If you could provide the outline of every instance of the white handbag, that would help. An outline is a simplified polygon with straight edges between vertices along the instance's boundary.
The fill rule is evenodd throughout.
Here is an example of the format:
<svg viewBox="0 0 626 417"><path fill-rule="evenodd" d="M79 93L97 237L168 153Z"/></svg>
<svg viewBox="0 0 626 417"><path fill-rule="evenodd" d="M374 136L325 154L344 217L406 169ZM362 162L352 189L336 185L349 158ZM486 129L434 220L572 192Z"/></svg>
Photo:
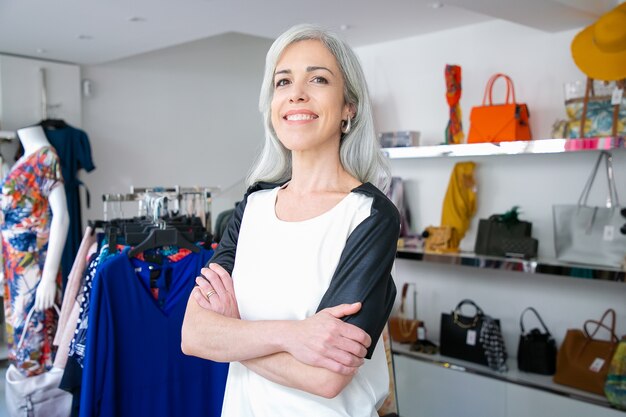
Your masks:
<svg viewBox="0 0 626 417"><path fill-rule="evenodd" d="M35 376L24 377L12 363L7 370L5 391L8 414L12 417L68 417L71 412L72 398L71 394L58 388L63 375L63 370L59 368L52 368L51 370ZM27 315L25 327L18 343L17 349L21 348L29 322L35 310L34 307ZM59 312L58 308L55 304L55 310Z"/></svg>
<svg viewBox="0 0 626 417"><path fill-rule="evenodd" d="M553 205L555 247L557 259L566 262L620 268L624 262L626 254L626 236L619 231L625 221L621 214L617 191L613 175L612 160L610 153L602 151L576 205ZM609 188L609 197L606 207L592 206L587 206L587 200L602 159L605 159Z"/></svg>

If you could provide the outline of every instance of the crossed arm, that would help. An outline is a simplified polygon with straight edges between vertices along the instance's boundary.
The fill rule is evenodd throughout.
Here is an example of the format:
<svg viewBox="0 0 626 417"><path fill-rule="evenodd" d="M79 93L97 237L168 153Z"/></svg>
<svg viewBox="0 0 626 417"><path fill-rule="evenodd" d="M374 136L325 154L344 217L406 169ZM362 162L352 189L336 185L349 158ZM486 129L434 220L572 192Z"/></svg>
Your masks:
<svg viewBox="0 0 626 417"><path fill-rule="evenodd" d="M195 279L198 284L191 294L182 328L182 350L186 354L222 362L238 361L254 372L274 382L328 398L338 395L349 382L362 364L371 340L368 334L356 326L340 321L341 317L354 314L362 307L360 303L341 305L323 310L306 320L264 321L248 321L240 319L237 303L231 278L227 271L217 264L211 264L209 268L202 268L202 276ZM215 291L208 299L205 294Z"/></svg>

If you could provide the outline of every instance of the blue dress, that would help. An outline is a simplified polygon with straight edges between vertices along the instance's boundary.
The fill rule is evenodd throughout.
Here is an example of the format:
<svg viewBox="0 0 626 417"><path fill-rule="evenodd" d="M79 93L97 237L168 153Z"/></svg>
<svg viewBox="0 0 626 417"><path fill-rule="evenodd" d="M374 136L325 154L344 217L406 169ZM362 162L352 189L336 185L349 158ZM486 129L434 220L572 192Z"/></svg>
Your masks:
<svg viewBox="0 0 626 417"><path fill-rule="evenodd" d="M90 143L87 134L83 131L66 124L54 130L46 126L44 130L49 141L56 151L60 159L62 175L63 175L70 223L66 243L62 257L61 266L64 287L80 245L83 230L82 226L81 207L79 192L79 186L83 184L78 178L78 172L82 167L87 173L95 169L92 159Z"/></svg>
<svg viewBox="0 0 626 417"><path fill-rule="evenodd" d="M181 416L192 417L197 416L220 417L228 365L184 355L181 350L181 328L189 295L195 284L195 277L212 255L212 251L203 250L198 253L192 253L175 262L167 260L161 266L134 258L129 260L126 251L102 264L93 281L89 319L89 328L84 362L80 416L125 417L145 416L158 417ZM151 271L161 270L158 279L151 284ZM156 300L153 289L155 282L159 292Z"/></svg>

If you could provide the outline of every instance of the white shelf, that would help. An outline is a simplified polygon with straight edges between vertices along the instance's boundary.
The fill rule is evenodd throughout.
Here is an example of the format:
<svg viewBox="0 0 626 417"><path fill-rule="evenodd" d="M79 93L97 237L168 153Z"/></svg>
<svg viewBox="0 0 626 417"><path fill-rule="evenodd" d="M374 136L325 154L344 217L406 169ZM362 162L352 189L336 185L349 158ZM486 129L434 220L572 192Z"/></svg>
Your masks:
<svg viewBox="0 0 626 417"><path fill-rule="evenodd" d="M383 152L391 159L443 157L455 157L501 155L530 154L544 154L563 153L598 150L605 150L626 149L626 141L624 137L600 137L596 138L568 139L546 139L527 141L517 141L493 143L483 143L406 147L384 148Z"/></svg>
<svg viewBox="0 0 626 417"><path fill-rule="evenodd" d="M518 371L516 359L510 359L506 362L510 371L503 373L492 370L486 366L437 354L432 355L411 351L409 344L402 344L393 342L392 346L392 350L394 354L406 356L419 361L430 363L437 366L454 371L473 373L482 376L536 389L554 394L563 396L603 407L612 408L605 397L559 384L554 383L551 376L542 375Z"/></svg>

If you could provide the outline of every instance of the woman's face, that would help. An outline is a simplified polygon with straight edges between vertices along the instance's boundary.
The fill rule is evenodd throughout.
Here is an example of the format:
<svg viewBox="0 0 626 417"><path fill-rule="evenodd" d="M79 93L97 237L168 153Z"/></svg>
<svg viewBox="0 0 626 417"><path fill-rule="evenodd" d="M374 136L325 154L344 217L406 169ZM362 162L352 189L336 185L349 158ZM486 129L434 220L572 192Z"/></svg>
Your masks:
<svg viewBox="0 0 626 417"><path fill-rule="evenodd" d="M273 127L281 143L289 150L296 151L318 150L330 146L337 148L341 134L341 120L347 118L350 108L344 101L344 80L335 58L319 40L305 40L293 43L285 48L277 64L274 79L274 90L271 105L271 119Z"/></svg>

